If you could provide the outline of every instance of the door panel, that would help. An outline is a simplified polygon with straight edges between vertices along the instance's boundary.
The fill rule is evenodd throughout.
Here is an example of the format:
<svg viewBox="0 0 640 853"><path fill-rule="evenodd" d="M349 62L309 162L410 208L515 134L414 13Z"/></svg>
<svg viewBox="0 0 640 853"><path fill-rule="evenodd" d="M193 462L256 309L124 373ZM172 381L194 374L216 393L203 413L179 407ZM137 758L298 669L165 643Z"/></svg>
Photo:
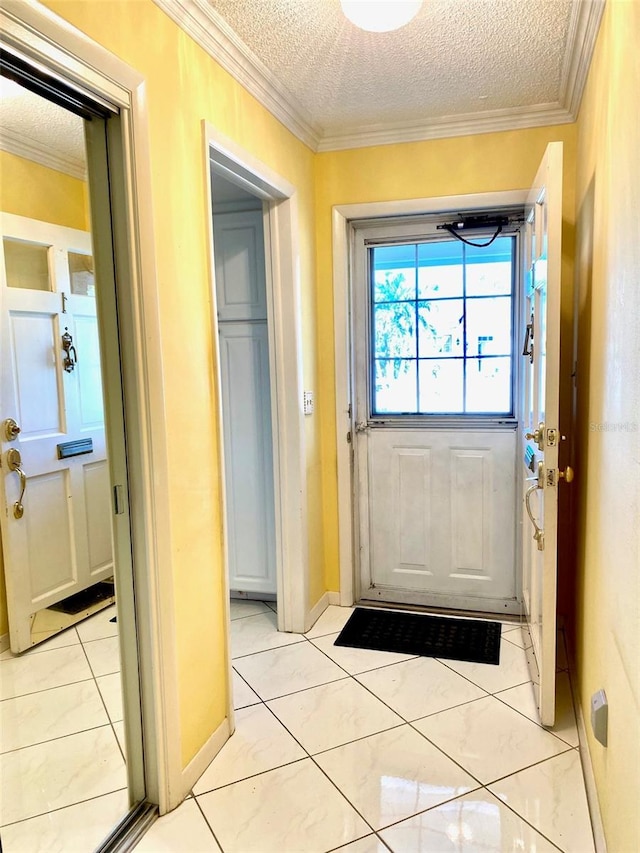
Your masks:
<svg viewBox="0 0 640 853"><path fill-rule="evenodd" d="M560 478L568 473L558 469L559 449L562 438L559 427L561 237L562 229L562 142L548 145L527 203L526 241L529 247L524 274L524 321L533 327L524 361L522 435L523 483L522 520L523 538L523 599L527 626L530 637L529 663L542 725L552 726L555 721L555 711L557 544L557 491Z"/></svg>
<svg viewBox="0 0 640 853"><path fill-rule="evenodd" d="M86 528L89 553L89 568L92 575L110 566L112 562L112 548L110 528L104 524L104 518L109 516L111 511L109 496L109 476L107 460L85 464L83 468Z"/></svg>
<svg viewBox="0 0 640 853"><path fill-rule="evenodd" d="M269 361L267 328L266 323L228 323L220 325L220 342L224 424L230 588L234 590L274 593L276 588L275 575L275 550L271 416L269 385Z"/></svg>
<svg viewBox="0 0 640 853"><path fill-rule="evenodd" d="M66 591L76 580L76 565L72 537L73 526L70 515L69 484L68 471L62 470L27 478L27 487L25 495L25 513L28 547L28 561L26 565L31 583L29 604L36 609L46 599L47 603L53 603L63 597Z"/></svg>
<svg viewBox="0 0 640 853"><path fill-rule="evenodd" d="M60 390L54 348L56 317L48 314L11 312L12 361L18 400L18 418L22 431L21 436L22 440L62 431Z"/></svg>
<svg viewBox="0 0 640 853"><path fill-rule="evenodd" d="M477 597L480 608L483 598L515 597L513 564L515 529L515 431L478 433L370 428L366 433L368 448L368 494L369 564L363 577L363 597L373 588L392 587L439 596ZM362 562L368 555L363 550Z"/></svg>
<svg viewBox="0 0 640 853"><path fill-rule="evenodd" d="M216 286L218 301L219 321L257 319L267 319L264 259L263 210L237 212L214 215Z"/></svg>

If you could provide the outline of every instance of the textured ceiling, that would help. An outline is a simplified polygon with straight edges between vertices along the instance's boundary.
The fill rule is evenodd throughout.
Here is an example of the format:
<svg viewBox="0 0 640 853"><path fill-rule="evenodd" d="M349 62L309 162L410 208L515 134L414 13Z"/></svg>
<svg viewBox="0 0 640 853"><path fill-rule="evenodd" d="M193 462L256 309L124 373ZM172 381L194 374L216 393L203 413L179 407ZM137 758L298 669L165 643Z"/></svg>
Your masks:
<svg viewBox="0 0 640 853"><path fill-rule="evenodd" d="M205 0L277 79L322 136L360 132L367 128L465 115L559 103L574 0L426 0L418 16L402 29L388 33L367 33L356 28L342 15L339 0Z"/></svg>
<svg viewBox="0 0 640 853"><path fill-rule="evenodd" d="M60 169L80 177L85 172L85 158L83 120L78 116L54 104L5 78L1 78L0 121L0 146L17 154Z"/></svg>

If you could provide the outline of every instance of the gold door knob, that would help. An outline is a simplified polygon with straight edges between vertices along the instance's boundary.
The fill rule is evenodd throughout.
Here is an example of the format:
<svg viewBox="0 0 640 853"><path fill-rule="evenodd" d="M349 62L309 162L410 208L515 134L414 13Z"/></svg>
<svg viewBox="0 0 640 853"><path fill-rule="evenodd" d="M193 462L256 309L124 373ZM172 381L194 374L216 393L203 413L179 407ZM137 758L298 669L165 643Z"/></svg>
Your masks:
<svg viewBox="0 0 640 853"><path fill-rule="evenodd" d="M559 479L564 479L566 483L571 483L574 478L574 471L570 466L566 466L565 470L558 470L558 475Z"/></svg>

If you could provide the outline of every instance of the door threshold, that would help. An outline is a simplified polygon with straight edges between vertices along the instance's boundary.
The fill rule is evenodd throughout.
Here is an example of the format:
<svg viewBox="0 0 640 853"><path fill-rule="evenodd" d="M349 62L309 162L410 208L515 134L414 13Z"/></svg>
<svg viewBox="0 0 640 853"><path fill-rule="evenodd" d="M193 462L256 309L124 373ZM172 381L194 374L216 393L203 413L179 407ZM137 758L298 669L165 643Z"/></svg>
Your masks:
<svg viewBox="0 0 640 853"><path fill-rule="evenodd" d="M465 618L492 621L508 622L515 624L522 624L522 618L519 613L493 612L463 609L458 609L451 607L439 607L431 605L399 602L395 601L371 600L363 597L355 605L359 606L392 610L398 610L442 616L449 616L457 618Z"/></svg>

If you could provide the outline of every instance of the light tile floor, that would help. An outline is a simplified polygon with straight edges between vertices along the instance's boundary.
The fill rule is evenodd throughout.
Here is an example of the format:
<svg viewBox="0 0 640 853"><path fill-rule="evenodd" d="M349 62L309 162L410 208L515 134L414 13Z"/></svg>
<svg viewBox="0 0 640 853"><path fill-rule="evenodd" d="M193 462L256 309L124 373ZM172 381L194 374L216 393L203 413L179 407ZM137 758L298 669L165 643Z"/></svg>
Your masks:
<svg viewBox="0 0 640 853"><path fill-rule="evenodd" d="M7 651L0 655L0 820L3 853L43 853L47 851L90 853L128 811L127 781L123 750L122 709L117 624L110 621L115 615L114 605L18 657Z"/></svg>
<svg viewBox="0 0 640 853"><path fill-rule="evenodd" d="M172 813L157 821L136 849L142 853L182 853L316 853L339 850L349 853L464 853L497 851L591 853L594 849L579 755L574 711L563 646L558 675L558 723L551 732L538 726L519 627L504 624L500 666L485 666L341 648L332 645L351 610L331 606L306 635L277 635L272 604L234 601L232 605L232 637L236 732L195 785L192 797Z"/></svg>

